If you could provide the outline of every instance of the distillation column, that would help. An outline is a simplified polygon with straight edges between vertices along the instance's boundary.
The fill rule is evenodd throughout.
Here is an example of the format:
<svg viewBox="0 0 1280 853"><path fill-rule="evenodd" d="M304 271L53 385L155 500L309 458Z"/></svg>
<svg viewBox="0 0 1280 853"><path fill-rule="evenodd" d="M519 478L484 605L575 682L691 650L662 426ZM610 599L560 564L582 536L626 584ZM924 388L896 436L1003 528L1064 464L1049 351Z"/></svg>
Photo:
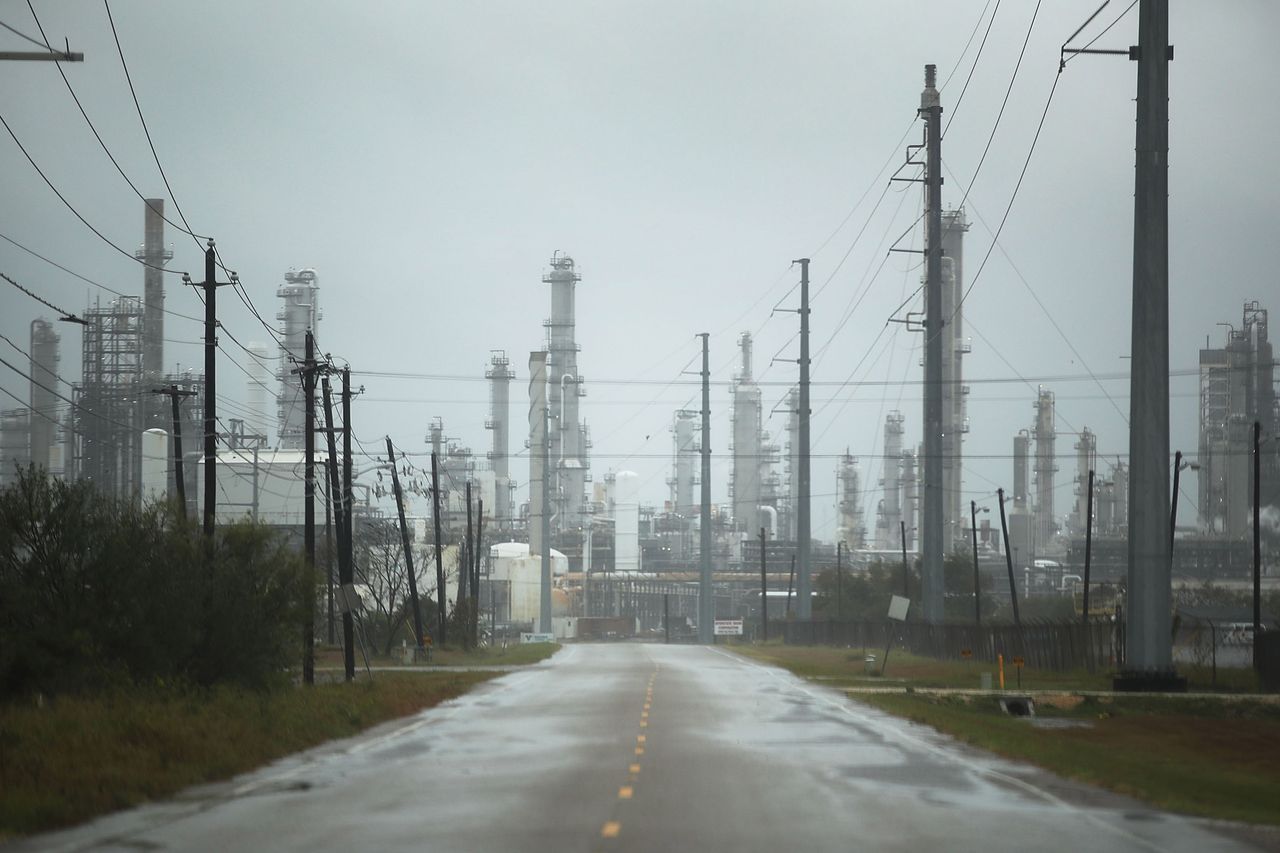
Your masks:
<svg viewBox="0 0 1280 853"><path fill-rule="evenodd" d="M280 449L303 449L305 436L305 400L301 373L296 371L304 357L306 332L315 333L320 315L318 304L318 281L314 269L289 270L284 276L285 284L277 288L277 296L284 301L275 318L284 322L281 331L280 365L277 375L281 390L278 402L278 436Z"/></svg>
<svg viewBox="0 0 1280 853"><path fill-rule="evenodd" d="M577 364L578 345L575 339L575 285L581 280L572 257L556 251L550 261L550 269L541 279L552 286L552 316L544 322L547 332L547 391L550 421L549 435L551 464L552 524L556 532L578 529L585 522L582 518L587 466L583 451L579 426L579 397L585 394Z"/></svg>
<svg viewBox="0 0 1280 853"><path fill-rule="evenodd" d="M732 450L733 462L731 483L734 525L739 532L754 535L759 526L759 508L761 501L761 428L762 410L761 391L752 378L752 339L750 333L744 332L739 338L742 366L733 388Z"/></svg>
<svg viewBox="0 0 1280 853"><path fill-rule="evenodd" d="M494 476L494 505L493 516L499 529L510 529L512 518L511 481L509 466L509 414L510 382L516 377L505 351L496 350L491 353L490 365L484 375L490 383L490 413L485 422L485 427L492 431L492 444L488 456Z"/></svg>

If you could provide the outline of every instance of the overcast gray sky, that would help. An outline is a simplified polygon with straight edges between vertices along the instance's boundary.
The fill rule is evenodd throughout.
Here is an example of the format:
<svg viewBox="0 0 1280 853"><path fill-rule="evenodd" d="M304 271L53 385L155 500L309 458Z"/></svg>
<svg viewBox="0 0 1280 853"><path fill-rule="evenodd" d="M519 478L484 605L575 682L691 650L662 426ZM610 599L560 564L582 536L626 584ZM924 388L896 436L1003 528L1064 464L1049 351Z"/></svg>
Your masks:
<svg viewBox="0 0 1280 853"><path fill-rule="evenodd" d="M946 205L959 204L990 135L1037 5L1027 0L996 2L805 2L167 3L117 1L111 8L142 108L178 202L197 232L212 234L265 317L274 318L276 288L289 267L315 267L322 289L321 348L361 369L470 376L471 381L369 378L352 420L365 443L389 433L401 449L421 450L430 417L443 416L447 432L482 453L487 448L485 367L490 349L507 349L520 377L513 386L514 450L523 431L528 351L540 348L550 298L540 279L553 250L570 252L579 265L578 332L597 480L610 468L640 472L645 501L666 498L672 410L694 401L696 379L679 373L698 352L694 333L710 331L715 379L731 377L737 334L758 331L757 374L773 356L796 359L796 314L769 314L798 278L790 259L812 255L814 353L814 380L852 384L814 387L814 532L829 538L834 525L834 454L849 448L874 486L884 413L900 407L911 445L921 434L919 374L919 336L885 321L919 283L918 256L884 252L920 212L919 185L896 183L875 208L903 135L915 142L924 64L937 63L944 88ZM1011 435L1031 424L1036 384L1057 393L1060 513L1070 510L1073 431L1093 428L1101 456L1127 455L1127 378L1095 383L1084 376L1128 373L1135 66L1121 57L1084 57L1066 66L1008 222L964 309L973 342L965 491L978 500L1011 483ZM1172 370L1194 369L1207 334L1216 344L1247 298L1280 309L1273 263L1279 168L1267 148L1280 133L1269 42L1280 29L1280 5L1264 0L1205 3L1171 3L1170 244ZM104 156L51 63L0 63L0 112L68 201L111 240L131 251L142 241L143 207ZM1098 3L1044 0L991 148L968 197L967 273L972 282L1012 193L1058 68L1058 48ZM86 62L63 67L110 149L146 196L164 196L100 2L35 3L48 36L85 52ZM142 269L99 240L62 205L6 135L0 135L0 232L110 288L141 294ZM0 241L0 270L73 312L106 294ZM1195 376L1172 379L1172 447L1194 453L1197 439ZM28 321L48 312L7 284L0 292L0 330L25 348ZM168 317L166 364L199 365L199 323ZM236 300L223 296L220 317L239 340L267 342L266 333ZM233 404L245 401L244 354L227 345L219 385ZM766 409L796 380L795 363L776 363L764 374ZM713 389L713 450L727 451L728 389ZM170 229L174 269L202 270L195 243ZM26 3L0 0L0 22L36 34ZM1136 40L1136 8L1095 46L1124 48ZM64 326L62 376L79 379L79 333ZM167 308L197 317L200 303L171 276ZM1092 37L1129 5L1115 0L1077 42ZM993 9L1000 7L962 103L956 106ZM4 370L0 386L26 399L26 381ZM725 500L728 465L718 460L712 497ZM19 37L0 30L0 50L25 49Z"/></svg>

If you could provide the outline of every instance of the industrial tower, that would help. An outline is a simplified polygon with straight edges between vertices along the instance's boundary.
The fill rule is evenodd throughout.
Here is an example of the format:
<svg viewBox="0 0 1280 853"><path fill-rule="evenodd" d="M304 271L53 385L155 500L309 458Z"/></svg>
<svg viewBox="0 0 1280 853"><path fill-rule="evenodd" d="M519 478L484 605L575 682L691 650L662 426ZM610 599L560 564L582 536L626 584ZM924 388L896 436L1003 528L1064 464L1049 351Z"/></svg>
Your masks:
<svg viewBox="0 0 1280 853"><path fill-rule="evenodd" d="M674 447L673 476L667 483L671 488L671 498L672 510L678 515L686 519L692 518L698 513L694 495L694 487L698 482L696 473L698 444L695 435L699 414L694 410L683 409L675 412L672 430Z"/></svg>
<svg viewBox="0 0 1280 853"><path fill-rule="evenodd" d="M487 454L494 477L494 503L493 517L499 529L509 529L512 522L512 484L509 467L509 450L510 418L509 414L510 384L516 375L504 350L495 350L491 352L490 364L484 375L490 384L490 412L484 426L493 432L491 449Z"/></svg>
<svg viewBox="0 0 1280 853"><path fill-rule="evenodd" d="M838 520L837 539L844 543L846 549L861 549L865 547L866 533L861 503L861 478L857 459L847 451L840 459L837 468L837 516Z"/></svg>
<svg viewBox="0 0 1280 853"><path fill-rule="evenodd" d="M60 337L54 330L53 324L43 318L31 322L29 347L30 363L30 439L29 443L30 463L53 474L62 474L61 449L57 442L58 400L54 392L57 387Z"/></svg>
<svg viewBox="0 0 1280 853"><path fill-rule="evenodd" d="M305 399L301 372L295 372L304 355L306 332L311 331L314 335L321 315L318 304L318 281L314 269L291 270L284 274L285 284L277 288L277 296L283 300L283 305L275 317L284 323L281 331L280 364L277 376L281 390L278 402L278 435L280 449L303 449L305 436Z"/></svg>
<svg viewBox="0 0 1280 853"><path fill-rule="evenodd" d="M582 377L578 373L577 356L580 348L575 339L575 296L577 283L581 280L572 257L556 251L549 262L550 270L542 276L542 281L551 285L552 309L550 318L546 320L548 357L546 385L549 421L549 446L552 525L556 533L583 527L585 485L589 466L579 416L579 398L586 395Z"/></svg>
<svg viewBox="0 0 1280 853"><path fill-rule="evenodd" d="M1198 499L1200 518L1208 531L1239 539L1250 531L1252 500L1252 423L1261 421L1264 435L1276 435L1280 425L1275 389L1275 361L1267 330L1268 311L1254 301L1244 304L1240 328L1229 326L1224 348L1200 350L1199 494ZM1280 505L1279 461L1274 450L1262 455L1261 506Z"/></svg>
<svg viewBox="0 0 1280 853"><path fill-rule="evenodd" d="M900 475L902 459L902 442L904 417L900 411L894 410L887 414L884 426L884 438L883 473L881 481L883 494L877 515L875 545L877 550L887 550L902 547L901 524L903 519Z"/></svg>
<svg viewBox="0 0 1280 853"><path fill-rule="evenodd" d="M968 507L962 496L962 443L968 431L967 399L970 389L963 381L963 356L971 351L971 344L963 335L963 302L964 290L963 249L964 235L970 227L962 208L943 212L941 216L942 240L942 316L947 319L942 350L942 478L945 533L942 541L948 552L967 544L965 531L970 527Z"/></svg>
<svg viewBox="0 0 1280 853"><path fill-rule="evenodd" d="M1096 436L1087 426L1082 429L1074 448L1077 452L1076 461L1075 490L1075 501L1070 520L1070 526L1073 534L1081 534L1085 531L1088 519L1089 494L1088 496L1089 472L1093 469L1096 473Z"/></svg>
<svg viewBox="0 0 1280 853"><path fill-rule="evenodd" d="M735 530L753 537L759 526L761 497L761 433L762 409L761 390L752 378L752 338L750 332L744 332L739 338L741 369L734 381L731 435L732 439L731 449L733 461L730 489Z"/></svg>
<svg viewBox="0 0 1280 853"><path fill-rule="evenodd" d="M135 251L134 256L145 264L144 271L143 368L144 380L152 384L161 380L163 373L164 309L165 296L163 277L163 267L173 258L173 251L164 246L164 199L146 199L145 203L144 228L144 245Z"/></svg>
<svg viewBox="0 0 1280 853"><path fill-rule="evenodd" d="M1035 445L1035 457L1034 478L1036 488L1035 513L1034 550L1036 555L1043 555L1058 529L1054 512L1054 481L1056 473L1054 415L1055 407L1053 394L1041 387L1035 404L1036 414L1034 431Z"/></svg>

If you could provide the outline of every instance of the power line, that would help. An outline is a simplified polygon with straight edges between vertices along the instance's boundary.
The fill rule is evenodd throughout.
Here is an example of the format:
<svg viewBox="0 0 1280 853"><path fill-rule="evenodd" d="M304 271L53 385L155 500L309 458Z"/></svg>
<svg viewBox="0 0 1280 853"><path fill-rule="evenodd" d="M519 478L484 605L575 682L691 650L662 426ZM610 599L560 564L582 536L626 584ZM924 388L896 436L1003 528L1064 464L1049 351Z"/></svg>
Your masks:
<svg viewBox="0 0 1280 853"><path fill-rule="evenodd" d="M118 53L139 119L155 162L170 198L173 202L179 216L186 228L186 233L191 234L199 247L200 241L195 235L173 192L167 175L161 163L140 105L134 85L131 78L111 11L108 0L104 0L104 6Z"/></svg>
<svg viewBox="0 0 1280 853"><path fill-rule="evenodd" d="M1027 48L1041 4L1042 0L1037 0L1018 58L999 110L983 151L973 175L969 181L969 189L971 189L981 171L990 150L1000 123L1006 108ZM968 195L967 189L959 205L963 209L964 202Z"/></svg>
<svg viewBox="0 0 1280 853"><path fill-rule="evenodd" d="M15 133L2 114L0 114L0 121L15 143L31 165L64 205L94 234L105 243L130 260L145 267L174 275L186 273L150 263L125 250L108 238L94 226L73 206L39 166Z"/></svg>
<svg viewBox="0 0 1280 853"><path fill-rule="evenodd" d="M120 175L138 197L150 209L157 213L164 221L180 231L192 236L198 247L200 243L200 236L193 233L188 229L172 221L161 212L153 207L150 200L145 197L125 172L102 138L75 91L60 63L54 63L69 93L100 146ZM39 20L31 0L27 0L30 10L42 37L47 37Z"/></svg>
<svg viewBox="0 0 1280 853"><path fill-rule="evenodd" d="M80 324L87 324L87 322L70 312L65 311L22 285L6 274L0 272L0 278L2 278L27 295L61 315L60 319Z"/></svg>
<svg viewBox="0 0 1280 853"><path fill-rule="evenodd" d="M1000 0L996 0L996 5L993 11L987 27L961 91L960 95L952 109L952 113L943 129L942 138L945 138L946 133L958 110L962 102L970 84L997 15L1000 4ZM970 37L970 42L972 41L973 33ZM981 16L978 23L981 24ZM983 15L986 10L984 6ZM949 74L948 81L951 79ZM946 82L942 88L945 88ZM976 34L976 26L974 32ZM959 64L957 61L957 68Z"/></svg>
<svg viewBox="0 0 1280 853"><path fill-rule="evenodd" d="M42 42L31 37L25 34L0 20L0 26L14 34L37 46L54 53L58 52L46 42ZM41 31L42 38L44 36L43 30Z"/></svg>
<svg viewBox="0 0 1280 853"><path fill-rule="evenodd" d="M44 262L81 281L119 297L127 297L131 296L87 277L35 251L4 234L0 232L0 238L11 244L22 251ZM187 320L203 323L203 319L164 308L164 314Z"/></svg>

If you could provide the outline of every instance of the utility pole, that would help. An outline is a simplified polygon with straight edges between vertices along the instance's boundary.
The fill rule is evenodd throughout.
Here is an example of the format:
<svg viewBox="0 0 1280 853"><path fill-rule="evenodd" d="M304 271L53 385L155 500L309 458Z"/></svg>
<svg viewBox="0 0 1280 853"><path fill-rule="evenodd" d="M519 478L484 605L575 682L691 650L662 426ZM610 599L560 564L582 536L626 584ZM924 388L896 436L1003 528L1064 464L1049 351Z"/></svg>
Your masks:
<svg viewBox="0 0 1280 853"><path fill-rule="evenodd" d="M308 685L314 684L314 602L313 597L316 542L315 538L314 471L315 437L315 388L316 366L312 331L308 330L305 339L305 361L302 369L303 375L305 422L304 453L304 546L306 566L304 634L303 682ZM206 375L206 426L208 426L209 401L213 399L213 390ZM212 520L206 503L206 535L212 536ZM206 501L210 494L211 468L206 463ZM212 306L213 287L209 287L207 305ZM206 433L206 461L209 453L210 434ZM206 367L212 364L211 353ZM212 248L207 256L212 259Z"/></svg>
<svg viewBox="0 0 1280 853"><path fill-rule="evenodd" d="M335 572L335 551L333 531L333 499L337 490L334 486L331 478L330 485L326 490L325 511L325 529L327 590L326 599L326 643L331 646L336 643L335 624L335 599L334 590Z"/></svg>
<svg viewBox="0 0 1280 853"><path fill-rule="evenodd" d="M391 439L387 435L386 440L388 459L391 471L394 495L397 507L400 532L407 570L414 626L414 633L417 651L421 652L424 648L422 622L411 543L407 527L401 490L393 447Z"/></svg>
<svg viewBox="0 0 1280 853"><path fill-rule="evenodd" d="M1261 421L1255 421L1253 427L1253 488L1252 493L1253 525L1253 588L1252 592L1253 618L1253 634L1252 649L1253 665L1256 672L1259 668L1259 658L1257 652L1257 644L1262 631L1261 620L1261 575L1260 508L1261 492L1260 488L1261 472Z"/></svg>
<svg viewBox="0 0 1280 853"><path fill-rule="evenodd" d="M768 619L767 596L767 539L766 528L762 526L759 533L761 552L760 560L761 578L761 602L762 636L764 642L768 642Z"/></svg>
<svg viewBox="0 0 1280 853"><path fill-rule="evenodd" d="M1004 493L1002 487L996 491L1000 507L1001 527L1007 566L1010 592L1015 624L1020 634L1021 626L1017 593L1012 554L1010 548L1006 518Z"/></svg>
<svg viewBox="0 0 1280 853"><path fill-rule="evenodd" d="M151 393L169 396L171 400L173 428L175 477L175 484L179 518L186 522L186 500L181 431L180 402L182 397L194 396L196 392L190 389L181 389L175 383L165 388L154 389Z"/></svg>
<svg viewBox="0 0 1280 853"><path fill-rule="evenodd" d="M903 578L903 597L909 598L909 567L906 544L906 534L905 521L900 519L900 540L902 552Z"/></svg>
<svg viewBox="0 0 1280 853"><path fill-rule="evenodd" d="M1083 606L1082 621L1086 627L1089 622L1089 605L1092 538L1093 520L1093 503L1095 471L1091 468L1088 472L1088 484L1086 530L1086 544L1083 586Z"/></svg>
<svg viewBox="0 0 1280 853"><path fill-rule="evenodd" d="M799 454L799 505L797 515L798 556L799 568L797 580L798 618L805 620L811 619L811 535L810 416L809 297L809 258L803 258L792 262L801 264L799 388Z"/></svg>
<svg viewBox="0 0 1280 853"><path fill-rule="evenodd" d="M711 469L710 427L710 400L709 333L698 333L702 341L701 478L700 525L700 568L698 620L699 643L709 644L714 641L713 624L715 612L713 597L712 570Z"/></svg>
<svg viewBox="0 0 1280 853"><path fill-rule="evenodd" d="M943 561L945 529L942 468L943 438L942 434L943 406L942 384L944 333L949 318L944 317L942 292L941 165L942 109L936 84L936 65L925 66L925 87L921 97L920 114L926 121L926 242L925 251L926 283L924 408L923 507L921 524L922 590L922 608L924 620L930 624L941 624L944 617L944 578Z"/></svg>
<svg viewBox="0 0 1280 853"><path fill-rule="evenodd" d="M437 454L433 451L431 455L433 514L435 541L435 556L437 591L437 612L439 641L442 646L447 641L447 610L444 572L442 562L442 532L438 464Z"/></svg>
<svg viewBox="0 0 1280 853"><path fill-rule="evenodd" d="M1130 415L1130 464L1126 657L1126 671L1116 678L1116 689L1185 689L1185 681L1176 676L1172 662L1170 546L1166 528L1169 501L1168 182L1168 0L1139 0L1138 46L1129 54L1139 62L1137 71Z"/></svg>
<svg viewBox="0 0 1280 853"><path fill-rule="evenodd" d="M975 626L981 627L980 575L980 570L978 552L976 516L976 501L971 501L971 530L974 568Z"/></svg>
<svg viewBox="0 0 1280 853"><path fill-rule="evenodd" d="M844 543L842 539L837 541L836 564L837 596L837 621L843 621L842 608L842 549Z"/></svg>
<svg viewBox="0 0 1280 853"><path fill-rule="evenodd" d="M474 552L472 561L471 578L471 601L473 606L471 613L471 630L473 647L479 647L478 636L479 612L480 604L479 585L482 545L482 538L484 523L483 510L484 506L482 497L477 497L477 522Z"/></svg>
<svg viewBox="0 0 1280 853"><path fill-rule="evenodd" d="M340 479L336 449L336 430L334 422L330 381L327 372L322 377L322 397L325 414L326 434L328 457L326 468L328 476L328 482L326 506L326 541L328 542L329 515L332 508L336 517L339 567L342 566L346 553L344 545L345 533L343 510L340 503L335 506L333 496L340 494ZM333 639L332 594L332 570L333 556L330 552L328 563L330 584L328 637L331 643ZM339 572L340 578L344 574L340 567Z"/></svg>
<svg viewBox="0 0 1280 853"><path fill-rule="evenodd" d="M341 584L347 585L354 584L353 512L354 505L351 402L352 396L349 366L344 366L342 373L343 467L342 512L341 516L344 533L342 540L343 556L339 564ZM355 676L355 652L354 617L349 608L343 617L344 651L344 669L346 681L352 681Z"/></svg>
<svg viewBox="0 0 1280 853"><path fill-rule="evenodd" d="M539 631L545 633L552 632L552 616L551 587L553 580L553 574L551 562L551 489L549 405L544 402L542 414L542 432L543 440L541 446L542 462L540 536L541 540L540 573Z"/></svg>
<svg viewBox="0 0 1280 853"><path fill-rule="evenodd" d="M462 609L465 601L469 606L474 603L468 600L468 588L470 580L473 546L472 491L470 478L465 483L465 493L466 515L465 554L460 552L457 562L458 587L455 611L463 621L463 648L468 646L471 638L469 610Z"/></svg>
<svg viewBox="0 0 1280 853"><path fill-rule="evenodd" d="M204 477L203 528L206 539L213 540L216 504L216 464L217 442L216 407L216 363L217 341L216 289L220 286L227 286L237 281L235 274L231 274L232 282L222 283L216 281L216 263L214 241L209 239L205 253L205 280L197 285L184 272L183 281L187 286L198 286L202 288L205 305L205 336L204 340L205 358L204 395Z"/></svg>

